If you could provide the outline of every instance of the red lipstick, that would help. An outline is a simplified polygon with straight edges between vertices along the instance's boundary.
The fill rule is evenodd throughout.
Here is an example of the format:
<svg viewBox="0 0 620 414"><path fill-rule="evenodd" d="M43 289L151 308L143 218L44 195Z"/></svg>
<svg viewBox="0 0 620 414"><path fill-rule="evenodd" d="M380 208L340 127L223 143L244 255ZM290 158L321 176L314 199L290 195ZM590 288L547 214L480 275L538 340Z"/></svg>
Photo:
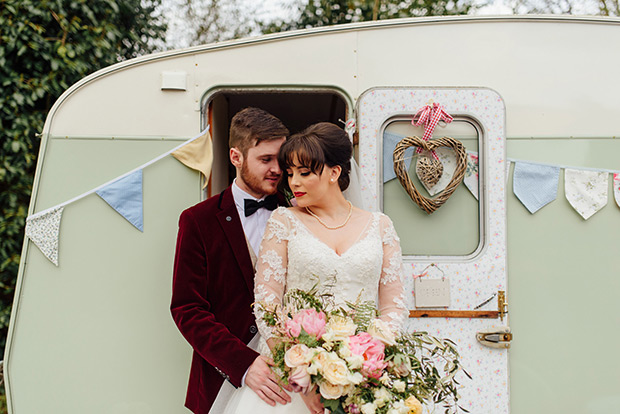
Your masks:
<svg viewBox="0 0 620 414"><path fill-rule="evenodd" d="M293 193L296 198L300 197L306 194L305 192L295 192Z"/></svg>

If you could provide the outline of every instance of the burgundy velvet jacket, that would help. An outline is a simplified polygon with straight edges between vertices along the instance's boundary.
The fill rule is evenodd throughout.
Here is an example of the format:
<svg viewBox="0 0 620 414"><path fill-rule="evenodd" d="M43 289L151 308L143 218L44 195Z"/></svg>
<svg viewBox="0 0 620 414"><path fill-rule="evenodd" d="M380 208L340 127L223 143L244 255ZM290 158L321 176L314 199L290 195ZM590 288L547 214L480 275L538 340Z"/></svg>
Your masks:
<svg viewBox="0 0 620 414"><path fill-rule="evenodd" d="M184 211L180 217L175 257L171 309L172 316L180 331L194 349L185 406L197 414L205 414L209 411L225 378L239 388L243 376L258 354L246 346L257 331L251 305L253 301L254 272L246 240L230 187L219 195L214 196Z"/></svg>

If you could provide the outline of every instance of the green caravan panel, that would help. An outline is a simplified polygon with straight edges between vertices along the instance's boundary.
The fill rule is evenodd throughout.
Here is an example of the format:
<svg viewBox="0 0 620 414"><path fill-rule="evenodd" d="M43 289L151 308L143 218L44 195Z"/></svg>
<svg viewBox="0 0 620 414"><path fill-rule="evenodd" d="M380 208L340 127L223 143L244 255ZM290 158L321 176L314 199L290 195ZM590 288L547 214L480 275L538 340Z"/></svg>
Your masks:
<svg viewBox="0 0 620 414"><path fill-rule="evenodd" d="M620 406L620 362L614 353L620 340L620 300L620 267L619 252L620 209L614 200L610 175L608 204L586 221L570 205L565 197L564 173L561 169L557 199L532 215L513 194L513 165L507 188L509 270L510 274L508 290L510 325L515 335L510 352L511 413L555 413L598 414L617 413ZM563 166L619 169L620 139L508 139L508 157Z"/></svg>
<svg viewBox="0 0 620 414"><path fill-rule="evenodd" d="M90 195L65 207L60 228L59 267L54 267L33 244L29 243L12 339L10 364L6 368L10 375L12 413L148 413L153 412L182 413L191 350L174 325L169 310L173 261L178 218L183 209L200 201L201 191L198 173L187 168L170 155L143 170L144 233L140 232L96 195ZM179 145L179 140L68 140L48 142L37 197L37 206L49 207L100 185Z"/></svg>

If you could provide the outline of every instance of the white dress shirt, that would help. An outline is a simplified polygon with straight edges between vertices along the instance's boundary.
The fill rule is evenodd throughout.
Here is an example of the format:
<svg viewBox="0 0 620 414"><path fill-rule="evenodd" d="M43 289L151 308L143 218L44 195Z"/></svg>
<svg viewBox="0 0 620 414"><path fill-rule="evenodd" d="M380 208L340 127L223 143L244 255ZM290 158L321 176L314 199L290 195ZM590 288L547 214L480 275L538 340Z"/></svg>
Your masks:
<svg viewBox="0 0 620 414"><path fill-rule="evenodd" d="M267 222L273 211L263 208L258 209L255 213L248 217L245 216L244 207L244 199L250 199L260 201L264 199L265 197L258 199L244 191L238 186L235 179L232 185L232 192L234 200L241 222L245 234L255 254L258 256L259 249L266 227Z"/></svg>

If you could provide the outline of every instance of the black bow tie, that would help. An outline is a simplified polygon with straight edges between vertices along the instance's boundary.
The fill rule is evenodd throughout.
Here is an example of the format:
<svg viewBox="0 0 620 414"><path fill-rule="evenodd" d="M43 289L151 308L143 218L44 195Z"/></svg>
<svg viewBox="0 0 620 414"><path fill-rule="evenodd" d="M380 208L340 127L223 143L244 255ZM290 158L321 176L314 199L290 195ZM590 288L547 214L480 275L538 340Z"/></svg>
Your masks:
<svg viewBox="0 0 620 414"><path fill-rule="evenodd" d="M269 195L265 199L261 201L257 201L252 199L244 199L244 212L246 217L250 216L255 213L258 209L262 208L266 208L266 209L271 211L276 209L278 205L278 201L277 196L273 195Z"/></svg>

